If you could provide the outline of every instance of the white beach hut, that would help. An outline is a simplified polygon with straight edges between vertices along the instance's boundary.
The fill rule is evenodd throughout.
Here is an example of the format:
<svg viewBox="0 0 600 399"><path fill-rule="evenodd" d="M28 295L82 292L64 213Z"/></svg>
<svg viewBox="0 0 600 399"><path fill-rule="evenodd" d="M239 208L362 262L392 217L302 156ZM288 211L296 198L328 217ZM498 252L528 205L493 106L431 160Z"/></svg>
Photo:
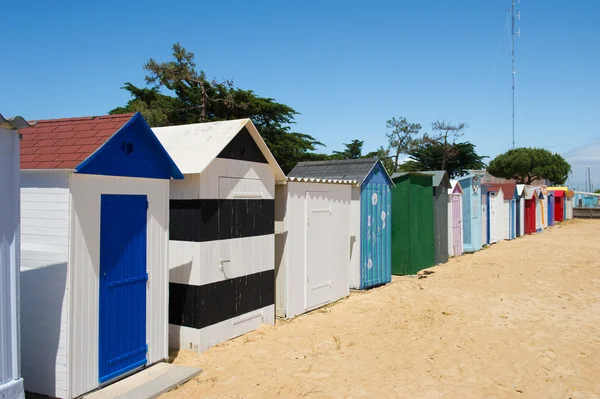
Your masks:
<svg viewBox="0 0 600 399"><path fill-rule="evenodd" d="M287 184L277 186L275 207L277 236L276 241L276 310L279 317L293 317L345 297L349 294L348 274L350 257L350 211L352 184L356 185L358 181L296 177L289 177Z"/></svg>
<svg viewBox="0 0 600 399"><path fill-rule="evenodd" d="M22 367L26 390L58 398L75 398L138 369L168 358L167 302L168 298L168 211L169 179L183 177L140 114L119 115L38 121L34 126L21 130L21 275Z"/></svg>
<svg viewBox="0 0 600 399"><path fill-rule="evenodd" d="M154 128L154 132L185 175L183 180L172 182L170 194L169 325L171 347L197 351L203 351L214 345L254 330L264 323L273 324L275 316L275 265L274 208L275 186L277 182L285 183L285 175L250 119L237 120Z"/></svg>

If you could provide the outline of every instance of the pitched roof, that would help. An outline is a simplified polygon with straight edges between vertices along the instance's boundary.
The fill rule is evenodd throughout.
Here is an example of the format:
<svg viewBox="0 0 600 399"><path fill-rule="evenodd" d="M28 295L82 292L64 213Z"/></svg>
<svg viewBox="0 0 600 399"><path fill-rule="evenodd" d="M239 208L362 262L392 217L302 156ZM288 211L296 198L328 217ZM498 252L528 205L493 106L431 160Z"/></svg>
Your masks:
<svg viewBox="0 0 600 399"><path fill-rule="evenodd" d="M217 157L242 129L246 128L256 143L263 155L274 172L276 181L281 182L286 180L286 176L282 170L251 120L247 118L234 120L151 128L154 133L178 166L183 174L191 174L202 173L211 162Z"/></svg>
<svg viewBox="0 0 600 399"><path fill-rule="evenodd" d="M19 130L22 135L20 169L73 169L92 154L126 123L131 119L134 114L121 114L119 115L111 115L45 120L39 120L32 126Z"/></svg>
<svg viewBox="0 0 600 399"><path fill-rule="evenodd" d="M433 186L438 186L442 184L447 187L450 187L450 180L446 171L442 170L437 170L435 171L423 171L423 173L429 174L433 176Z"/></svg>
<svg viewBox="0 0 600 399"><path fill-rule="evenodd" d="M491 183L485 184L489 187L497 187L502 188L503 194L504 192L505 197L514 197L516 190L516 183L512 182L506 182L504 183Z"/></svg>
<svg viewBox="0 0 600 399"><path fill-rule="evenodd" d="M353 159L325 161L301 162L297 164L294 168L287 176L297 178L306 178L329 179L347 181L354 181L361 185L373 168L379 161L377 158L363 158L361 159Z"/></svg>
<svg viewBox="0 0 600 399"><path fill-rule="evenodd" d="M450 186L451 186L448 190L448 194L457 193L463 194L464 193L464 189L463 191L462 186L458 180L451 180L450 182Z"/></svg>

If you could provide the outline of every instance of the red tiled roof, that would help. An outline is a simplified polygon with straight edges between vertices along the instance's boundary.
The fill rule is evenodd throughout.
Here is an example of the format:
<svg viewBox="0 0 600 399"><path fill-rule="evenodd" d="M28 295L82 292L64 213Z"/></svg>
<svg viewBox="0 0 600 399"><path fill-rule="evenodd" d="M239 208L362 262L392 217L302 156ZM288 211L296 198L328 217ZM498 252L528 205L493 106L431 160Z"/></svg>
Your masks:
<svg viewBox="0 0 600 399"><path fill-rule="evenodd" d="M20 165L21 169L73 169L94 152L130 119L135 114L120 114L103 116L71 118L37 121L33 126L18 130L22 135L20 152L21 156Z"/></svg>
<svg viewBox="0 0 600 399"><path fill-rule="evenodd" d="M509 196L513 196L516 190L516 183L512 182L506 182L502 183L490 183L486 185L489 187L498 188L502 188L505 197Z"/></svg>

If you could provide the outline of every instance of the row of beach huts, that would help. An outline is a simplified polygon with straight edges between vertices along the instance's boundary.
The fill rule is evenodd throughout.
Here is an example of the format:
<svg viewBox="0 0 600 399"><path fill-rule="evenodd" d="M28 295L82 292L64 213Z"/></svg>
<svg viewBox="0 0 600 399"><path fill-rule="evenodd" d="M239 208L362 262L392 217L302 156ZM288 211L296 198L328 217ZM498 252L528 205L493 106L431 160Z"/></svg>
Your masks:
<svg viewBox="0 0 600 399"><path fill-rule="evenodd" d="M407 275L497 242L542 231L549 225L573 217L573 193L564 187L524 186L510 182L492 183L484 170L451 180L445 172L396 173L390 177L379 160L371 159L299 163L286 177L250 119L152 128L137 114L36 121L33 125L20 118L0 121L0 398L23 398L23 390L60 398L75 398L111 383L136 370L167 359L170 348L200 351L258 328L262 323L273 324L276 316L290 318L345 297L351 289L366 289L390 282L392 274Z"/></svg>

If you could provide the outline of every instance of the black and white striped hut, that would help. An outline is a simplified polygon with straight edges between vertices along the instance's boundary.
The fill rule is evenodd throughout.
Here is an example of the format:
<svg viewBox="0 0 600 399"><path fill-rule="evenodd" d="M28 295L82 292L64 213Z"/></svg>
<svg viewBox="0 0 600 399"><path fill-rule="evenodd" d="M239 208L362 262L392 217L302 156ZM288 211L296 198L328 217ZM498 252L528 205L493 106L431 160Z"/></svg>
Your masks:
<svg viewBox="0 0 600 399"><path fill-rule="evenodd" d="M254 330L263 323L274 324L274 205L275 183L285 181L285 175L250 119L237 120L154 128L154 132L184 175L184 180L172 181L170 190L169 301L169 343L171 347L199 351L203 351L219 343Z"/></svg>

